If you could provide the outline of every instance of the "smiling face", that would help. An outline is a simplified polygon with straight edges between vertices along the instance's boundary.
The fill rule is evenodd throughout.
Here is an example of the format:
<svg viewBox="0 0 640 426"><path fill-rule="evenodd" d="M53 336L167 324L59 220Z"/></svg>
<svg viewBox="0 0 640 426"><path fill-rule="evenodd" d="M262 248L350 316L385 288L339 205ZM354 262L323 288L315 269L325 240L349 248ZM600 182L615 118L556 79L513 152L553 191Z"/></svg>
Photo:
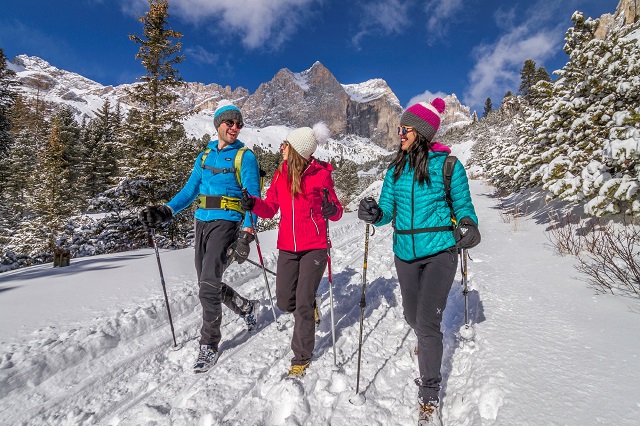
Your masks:
<svg viewBox="0 0 640 426"><path fill-rule="evenodd" d="M417 134L414 128L406 126L398 127L398 134L400 139L401 147L402 151L408 151L417 139Z"/></svg>
<svg viewBox="0 0 640 426"><path fill-rule="evenodd" d="M235 142L238 136L243 125L242 123L235 120L223 120L217 130L218 134L218 148L221 149Z"/></svg>

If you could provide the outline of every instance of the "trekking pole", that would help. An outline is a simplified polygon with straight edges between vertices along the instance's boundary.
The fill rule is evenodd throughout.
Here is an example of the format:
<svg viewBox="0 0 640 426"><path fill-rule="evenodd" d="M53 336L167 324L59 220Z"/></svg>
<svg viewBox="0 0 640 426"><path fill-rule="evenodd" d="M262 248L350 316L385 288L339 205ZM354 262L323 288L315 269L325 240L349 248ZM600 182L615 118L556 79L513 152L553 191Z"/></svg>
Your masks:
<svg viewBox="0 0 640 426"><path fill-rule="evenodd" d="M355 396L348 400L354 405L362 405L365 401L365 395L359 394L360 374L361 358L361 354L363 334L363 326L364 312L366 304L366 285L367 283L366 278L368 251L370 228L370 224L367 222L366 227L363 272L363 282L361 299L359 305L361 309L360 328L360 332L358 352L357 378ZM370 235L375 235L375 228L373 228L373 233Z"/></svg>
<svg viewBox="0 0 640 426"><path fill-rule="evenodd" d="M252 260L247 258L246 261L251 264L258 267L263 267L260 264ZM266 268L264 268L265 271L273 275L274 276L276 276L276 273Z"/></svg>
<svg viewBox="0 0 640 426"><path fill-rule="evenodd" d="M174 349L177 349L178 347L176 340L174 328L167 294L165 282L164 278L158 249L155 236L155 228L151 227L150 229L150 233L154 248L157 262L160 276L161 283L163 290L166 305L172 334L174 343Z"/></svg>
<svg viewBox="0 0 640 426"><path fill-rule="evenodd" d="M467 266L467 249L461 249L461 270L463 286L463 290L465 311L465 326L469 328L469 323L468 300L468 289Z"/></svg>
<svg viewBox="0 0 640 426"><path fill-rule="evenodd" d="M272 295L270 289L269 283L267 275L267 270L264 264L259 241L258 234L257 226L252 214L248 212L252 225L254 232L254 237L257 249L260 265L262 269L267 291L271 306L272 313L278 329L280 329L280 325L276 316ZM246 188L242 188L243 196L247 197L249 196L248 192ZM276 274L272 272L273 276ZM254 264L254 262L249 262Z"/></svg>
<svg viewBox="0 0 640 426"><path fill-rule="evenodd" d="M330 238L329 219L325 217L326 225L327 256L328 276L330 295L330 307L331 327L333 346L334 367L337 367L336 347L335 330L334 314L333 291L333 286L331 266L331 255L330 251L331 243ZM323 187L324 198L325 202L328 202L328 189Z"/></svg>
<svg viewBox="0 0 640 426"><path fill-rule="evenodd" d="M468 295L469 291L468 286L468 277L467 260L469 257L467 249L460 249L461 263L461 270L463 290L464 299L465 319L465 325L460 330L460 336L464 339L468 340L472 340L475 336L475 331L469 322L469 318Z"/></svg>

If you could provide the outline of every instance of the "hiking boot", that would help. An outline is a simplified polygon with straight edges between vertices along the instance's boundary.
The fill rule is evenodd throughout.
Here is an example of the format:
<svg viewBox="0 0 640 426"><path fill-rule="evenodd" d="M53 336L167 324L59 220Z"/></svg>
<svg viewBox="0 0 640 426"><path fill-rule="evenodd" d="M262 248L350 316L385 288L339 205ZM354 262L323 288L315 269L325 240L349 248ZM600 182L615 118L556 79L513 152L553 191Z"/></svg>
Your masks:
<svg viewBox="0 0 640 426"><path fill-rule="evenodd" d="M288 376L294 378L300 378L304 375L307 368L308 366L309 368L310 363L305 363L307 364L296 365L292 365L289 371Z"/></svg>
<svg viewBox="0 0 640 426"><path fill-rule="evenodd" d="M443 426L442 421L437 406L430 405L426 404L427 405L420 404L419 407L418 426Z"/></svg>
<svg viewBox="0 0 640 426"><path fill-rule="evenodd" d="M219 354L211 345L200 345L198 357L193 367L195 373L200 373L208 371L217 362Z"/></svg>
<svg viewBox="0 0 640 426"><path fill-rule="evenodd" d="M247 331L252 331L257 325L257 315L259 300L249 300L250 307L246 314L241 315L244 320L246 325Z"/></svg>

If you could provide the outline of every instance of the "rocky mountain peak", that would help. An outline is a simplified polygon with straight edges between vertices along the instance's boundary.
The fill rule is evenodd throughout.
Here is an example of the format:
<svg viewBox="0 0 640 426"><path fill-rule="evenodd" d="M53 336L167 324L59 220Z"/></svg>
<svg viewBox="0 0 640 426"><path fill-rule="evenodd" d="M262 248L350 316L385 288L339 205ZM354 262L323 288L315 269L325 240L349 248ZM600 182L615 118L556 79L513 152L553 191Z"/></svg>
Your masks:
<svg viewBox="0 0 640 426"><path fill-rule="evenodd" d="M323 64L317 61L307 71L293 72L286 68L279 70L270 81L261 84L253 94L244 88L189 82L179 89L179 107L197 112L212 113L222 102L231 102L241 108L245 121L253 127L264 127L274 125L283 125L291 127L311 126L320 121L327 124L333 137L352 135L368 138L375 144L384 147L391 147L397 140L395 133L402 110L399 100L384 79L373 79L357 84L341 84ZM126 89L132 85L104 86L74 73L58 69L40 58L21 55L13 59L11 66L21 83L20 89L26 96L39 96L48 100L69 105L80 115L91 117L95 115L95 105L107 99L114 105L119 102L125 112L130 106ZM443 123L469 119L468 108L461 105L453 94L445 99L447 110Z"/></svg>

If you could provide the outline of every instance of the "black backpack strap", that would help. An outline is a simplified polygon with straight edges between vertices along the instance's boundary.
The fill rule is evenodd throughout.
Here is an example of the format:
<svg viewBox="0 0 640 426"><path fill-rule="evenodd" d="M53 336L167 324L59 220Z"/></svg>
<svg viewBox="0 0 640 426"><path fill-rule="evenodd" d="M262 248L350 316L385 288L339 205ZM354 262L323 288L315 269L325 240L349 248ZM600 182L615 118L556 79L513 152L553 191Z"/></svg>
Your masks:
<svg viewBox="0 0 640 426"><path fill-rule="evenodd" d="M453 201L451 197L451 182L453 173L457 160L456 156L449 155L445 160L443 166L443 173L445 193L445 199L450 209L451 213L451 217L454 224L456 223L455 215L453 209Z"/></svg>

